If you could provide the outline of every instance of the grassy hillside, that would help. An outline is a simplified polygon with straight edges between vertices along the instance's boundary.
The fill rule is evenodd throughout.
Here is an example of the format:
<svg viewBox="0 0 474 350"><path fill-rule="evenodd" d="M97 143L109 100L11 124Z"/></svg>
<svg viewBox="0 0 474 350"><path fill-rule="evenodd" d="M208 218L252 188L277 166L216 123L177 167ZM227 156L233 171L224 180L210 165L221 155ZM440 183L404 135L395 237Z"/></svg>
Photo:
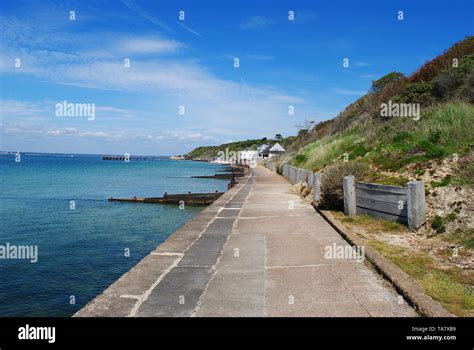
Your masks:
<svg viewBox="0 0 474 350"><path fill-rule="evenodd" d="M331 164L346 160L355 160L373 165L373 170L397 172L410 164L415 164L420 175L424 164L431 160L437 160L447 157L461 157L470 153L474 144L474 105L459 101L453 101L428 107L422 111L420 120L416 122L398 118L382 123L372 120L368 120L364 123L347 129L340 133L324 137L299 149L292 159L292 163L296 166L319 171ZM472 167L458 174L459 181L474 183ZM400 184L396 179L394 184Z"/></svg>

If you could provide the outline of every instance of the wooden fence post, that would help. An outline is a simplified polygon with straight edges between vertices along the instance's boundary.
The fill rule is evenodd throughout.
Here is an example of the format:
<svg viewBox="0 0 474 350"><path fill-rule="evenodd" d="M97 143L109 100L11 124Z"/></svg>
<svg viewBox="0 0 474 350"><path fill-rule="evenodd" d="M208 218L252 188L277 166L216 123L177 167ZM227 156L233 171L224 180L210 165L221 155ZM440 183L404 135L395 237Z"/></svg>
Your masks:
<svg viewBox="0 0 474 350"><path fill-rule="evenodd" d="M313 188L314 180L314 173L312 171L308 171L307 182L309 188Z"/></svg>
<svg viewBox="0 0 474 350"><path fill-rule="evenodd" d="M321 193L320 189L321 183L321 174L319 173L314 173L313 176L313 181L312 185L313 191L313 202L319 202L320 200Z"/></svg>
<svg viewBox="0 0 474 350"><path fill-rule="evenodd" d="M355 182L355 177L352 175L348 176L343 177L343 186L344 206L344 210L346 215L351 216L356 215L356 205Z"/></svg>
<svg viewBox="0 0 474 350"><path fill-rule="evenodd" d="M410 181L407 185L407 209L408 225L410 229L416 229L420 227L426 220L425 192L424 185L423 181Z"/></svg>

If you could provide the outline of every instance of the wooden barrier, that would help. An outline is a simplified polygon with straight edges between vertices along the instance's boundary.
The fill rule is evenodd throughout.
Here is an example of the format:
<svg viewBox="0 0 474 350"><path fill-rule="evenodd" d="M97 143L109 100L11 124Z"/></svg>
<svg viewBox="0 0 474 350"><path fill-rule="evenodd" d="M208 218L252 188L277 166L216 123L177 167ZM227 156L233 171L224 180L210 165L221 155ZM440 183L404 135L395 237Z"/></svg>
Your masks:
<svg viewBox="0 0 474 350"><path fill-rule="evenodd" d="M396 221L406 225L412 229L416 229L423 225L426 220L426 207L425 200L424 183L420 181L411 181L404 187L375 184L355 181L354 176L347 176L343 178L344 206L346 215L366 214L370 216ZM289 180L291 184L306 181L308 185L313 191L313 203L319 202L321 198L321 191L325 191L321 187L321 173L314 173L308 170L296 168L288 164L282 164L280 167L282 175Z"/></svg>
<svg viewBox="0 0 474 350"><path fill-rule="evenodd" d="M426 220L426 212L424 188L423 182L419 181L413 181L408 183L406 187L384 185L361 182L356 182L353 176L347 176L343 178L344 200L344 206L346 215L364 214L371 216L399 222L406 225L412 229L418 229Z"/></svg>

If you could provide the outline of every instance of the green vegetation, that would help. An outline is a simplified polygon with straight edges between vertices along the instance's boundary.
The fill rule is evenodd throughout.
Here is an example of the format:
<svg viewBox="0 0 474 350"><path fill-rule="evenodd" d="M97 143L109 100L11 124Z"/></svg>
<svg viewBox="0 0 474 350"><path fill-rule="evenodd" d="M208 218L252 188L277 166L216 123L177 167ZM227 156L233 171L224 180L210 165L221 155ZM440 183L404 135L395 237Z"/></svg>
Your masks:
<svg viewBox="0 0 474 350"><path fill-rule="evenodd" d="M455 232L445 236L444 239L451 242L459 244L466 249L474 249L474 228L463 230L459 229L455 231Z"/></svg>
<svg viewBox="0 0 474 350"><path fill-rule="evenodd" d="M205 160L210 159L217 156L219 151L223 151L234 152L243 150L250 149L256 150L257 147L268 142L266 139L262 139L258 140L257 139L253 140L250 140L235 142L228 143L217 146L209 146L199 147L190 152L186 154L186 158L191 159L198 159Z"/></svg>
<svg viewBox="0 0 474 350"><path fill-rule="evenodd" d="M438 215L436 215L431 224L431 227L438 233L444 233L445 231L445 227L443 223L443 219Z"/></svg>
<svg viewBox="0 0 474 350"><path fill-rule="evenodd" d="M277 134L275 140L265 138L259 139L253 139L249 140L225 143L218 146L207 146L199 147L193 150L185 155L186 159L201 160L209 160L214 157L217 157L219 152L234 152L246 150L256 150L260 146L266 144L271 144L276 142L280 143L283 147L287 147L290 143L294 141L295 137L291 136L292 137L282 138L280 134Z"/></svg>
<svg viewBox="0 0 474 350"><path fill-rule="evenodd" d="M367 167L363 164L358 163L350 161L352 162L345 162L334 164L325 169L322 176L321 183L322 192L320 206L323 209L330 209L339 210L343 209L343 177L349 175L354 175L358 181L359 180L364 177L367 171Z"/></svg>
<svg viewBox="0 0 474 350"><path fill-rule="evenodd" d="M407 248L378 241L373 240L368 242L369 245L380 252L385 256L418 281L427 293L429 295L440 302L445 308L454 314L460 316L466 316L474 312L474 294L469 288L474 282L474 273L470 271L465 272L458 268L441 269L435 266L431 258L425 254L417 252L412 252Z"/></svg>
<svg viewBox="0 0 474 350"><path fill-rule="evenodd" d="M398 72L392 72L379 79L372 82L372 91L378 93L376 92L380 92L390 83L392 83L405 79L405 77L402 73Z"/></svg>
<svg viewBox="0 0 474 350"><path fill-rule="evenodd" d="M451 175L446 175L445 178L438 182L439 181L433 181L432 180L431 185L433 188L440 187L444 187L451 183L453 178Z"/></svg>
<svg viewBox="0 0 474 350"><path fill-rule="evenodd" d="M293 162L295 166L316 170L319 170L333 163L343 160L346 153L349 159L360 159L360 161L375 165L383 170L396 171L411 163L418 163L418 169L422 170L422 164L430 160L439 159L456 154L463 155L470 151L470 145L474 143L474 106L464 102L449 102L432 106L422 110L421 118L417 121L408 118L395 118L383 123L378 120L367 122L364 127L356 126L338 134L325 137L309 144L302 148ZM468 164L467 173L473 174L474 170L473 166Z"/></svg>
<svg viewBox="0 0 474 350"><path fill-rule="evenodd" d="M445 233L446 231L446 227L445 225L455 220L460 212L460 208L456 208L450 213L443 217L436 215L432 221L431 226L438 234Z"/></svg>
<svg viewBox="0 0 474 350"><path fill-rule="evenodd" d="M382 231L384 232L397 233L402 232L407 230L406 226L396 222L378 218L374 218L367 215L347 216L342 212L339 211L331 213L344 224L350 224L362 227L369 233L378 233Z"/></svg>
<svg viewBox="0 0 474 350"><path fill-rule="evenodd" d="M331 164L344 160L356 160L372 165L381 170L397 171L410 164L417 163L417 174L424 174L423 165L429 161L457 155L462 156L470 153L474 144L474 68L474 37L472 36L456 44L444 53L426 64L410 77L405 77L402 73L392 72L372 82L372 91L349 106L336 118L318 124L304 135L299 136L291 146L294 151L293 164L307 169L320 170ZM420 103L420 117L380 117L381 104L390 102L395 103ZM440 185L465 181L472 183L474 176L474 165L465 164L457 179L448 179ZM403 182L393 178L398 183Z"/></svg>

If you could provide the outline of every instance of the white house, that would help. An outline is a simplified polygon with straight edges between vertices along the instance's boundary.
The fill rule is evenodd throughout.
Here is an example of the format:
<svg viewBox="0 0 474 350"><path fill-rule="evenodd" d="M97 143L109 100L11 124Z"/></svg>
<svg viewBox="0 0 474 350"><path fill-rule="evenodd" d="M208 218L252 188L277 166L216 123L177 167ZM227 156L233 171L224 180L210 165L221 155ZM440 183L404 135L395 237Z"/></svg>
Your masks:
<svg viewBox="0 0 474 350"><path fill-rule="evenodd" d="M270 158L276 155L282 154L286 151L285 150L279 143L275 143L275 144L270 145L261 152L259 153L259 157L264 158L262 159Z"/></svg>

